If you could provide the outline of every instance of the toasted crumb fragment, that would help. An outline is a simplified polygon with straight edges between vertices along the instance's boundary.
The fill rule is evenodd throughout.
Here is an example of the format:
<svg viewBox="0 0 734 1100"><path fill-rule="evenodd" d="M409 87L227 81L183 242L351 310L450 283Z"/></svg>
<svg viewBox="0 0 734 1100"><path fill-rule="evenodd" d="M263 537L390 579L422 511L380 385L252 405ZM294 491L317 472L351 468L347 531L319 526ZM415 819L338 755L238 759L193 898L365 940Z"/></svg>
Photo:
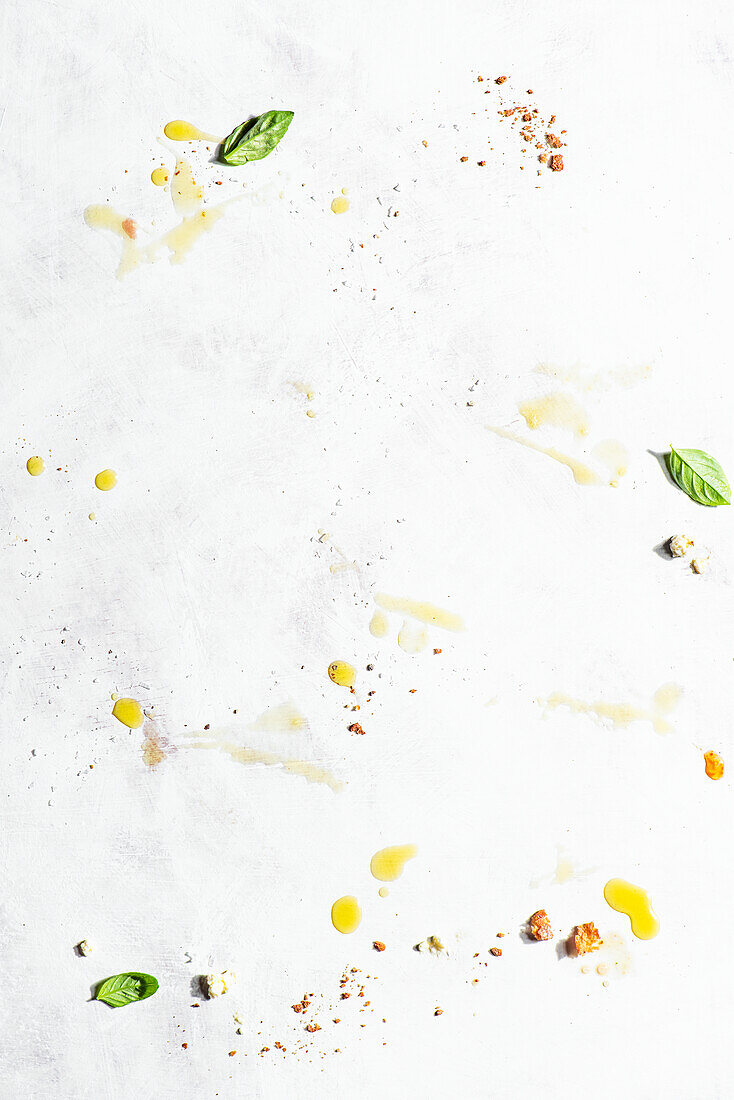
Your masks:
<svg viewBox="0 0 734 1100"><path fill-rule="evenodd" d="M552 926L545 910L541 909L532 914L527 923L528 932L535 940L540 941L550 940L553 935Z"/></svg>
<svg viewBox="0 0 734 1100"><path fill-rule="evenodd" d="M495 80L496 85L500 85L507 81L507 76L503 75L504 76L498 76Z"/></svg>
<svg viewBox="0 0 734 1100"><path fill-rule="evenodd" d="M550 157L550 167L552 171L562 171L564 167L562 154L557 154Z"/></svg>
<svg viewBox="0 0 734 1100"><path fill-rule="evenodd" d="M563 143L558 136L552 133L546 133L546 140L548 144L553 148L557 149L562 147Z"/></svg>
<svg viewBox="0 0 734 1100"><path fill-rule="evenodd" d="M468 156L462 156L460 159L461 162L464 163L468 161Z"/></svg>
<svg viewBox="0 0 734 1100"><path fill-rule="evenodd" d="M669 551L672 557L686 557L690 549L694 546L694 542L691 538L684 534L673 535L669 540L668 545Z"/></svg>
<svg viewBox="0 0 734 1100"><path fill-rule="evenodd" d="M365 731L364 730L359 723L356 722L351 724L348 728L349 732L359 735L364 735Z"/></svg>
<svg viewBox="0 0 734 1100"><path fill-rule="evenodd" d="M434 1016L439 1016L443 1014L443 1009L438 1006L434 1009Z"/></svg>
<svg viewBox="0 0 734 1100"><path fill-rule="evenodd" d="M305 1030L310 1033L314 1033L322 1028L316 1023L312 1023L305 1026Z"/></svg>
<svg viewBox="0 0 734 1100"><path fill-rule="evenodd" d="M598 949L602 945L603 941L593 922L589 922L584 924L575 926L571 938L573 953L578 956L583 955Z"/></svg>
<svg viewBox="0 0 734 1100"><path fill-rule="evenodd" d="M137 226L133 219L127 218L122 221L121 226L126 235L131 239L135 240L137 232Z"/></svg>
<svg viewBox="0 0 734 1100"><path fill-rule="evenodd" d="M373 947L376 951L381 952L385 951L385 944L380 941L373 941Z"/></svg>
<svg viewBox="0 0 734 1100"><path fill-rule="evenodd" d="M546 163L547 161L547 156L545 153L541 153L538 159L542 163Z"/></svg>
<svg viewBox="0 0 734 1100"><path fill-rule="evenodd" d="M79 955L87 957L93 951L91 946L87 940L81 940L77 945L77 950Z"/></svg>
<svg viewBox="0 0 734 1100"><path fill-rule="evenodd" d="M724 773L724 762L715 751L710 750L704 753L705 767L706 775L713 780L718 780L722 778Z"/></svg>
<svg viewBox="0 0 734 1100"><path fill-rule="evenodd" d="M497 947L492 947L490 950L490 954L496 957L500 957L503 953L501 949Z"/></svg>

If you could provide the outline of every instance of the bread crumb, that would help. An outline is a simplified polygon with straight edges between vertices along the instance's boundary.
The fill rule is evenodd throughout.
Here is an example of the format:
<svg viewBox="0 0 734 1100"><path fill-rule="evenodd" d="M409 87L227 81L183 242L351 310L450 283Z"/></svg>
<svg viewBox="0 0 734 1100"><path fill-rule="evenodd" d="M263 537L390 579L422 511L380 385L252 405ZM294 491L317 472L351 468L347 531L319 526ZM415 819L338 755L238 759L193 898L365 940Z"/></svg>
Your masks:
<svg viewBox="0 0 734 1100"><path fill-rule="evenodd" d="M584 924L575 926L571 938L573 952L577 957L598 949L604 943L600 935L592 921Z"/></svg>
<svg viewBox="0 0 734 1100"><path fill-rule="evenodd" d="M552 926L545 910L541 909L532 914L527 923L529 935L533 937L536 941L544 941L552 939L553 935Z"/></svg>
<svg viewBox="0 0 734 1100"><path fill-rule="evenodd" d="M550 157L550 167L552 171L562 171L564 168L563 158L561 154L557 154Z"/></svg>

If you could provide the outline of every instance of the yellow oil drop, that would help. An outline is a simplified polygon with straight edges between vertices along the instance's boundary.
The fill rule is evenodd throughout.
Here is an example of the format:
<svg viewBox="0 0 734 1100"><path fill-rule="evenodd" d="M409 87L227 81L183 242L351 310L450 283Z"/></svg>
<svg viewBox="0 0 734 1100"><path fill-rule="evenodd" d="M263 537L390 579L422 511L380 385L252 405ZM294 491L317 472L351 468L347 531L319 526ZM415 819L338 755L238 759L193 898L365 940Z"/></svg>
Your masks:
<svg viewBox="0 0 734 1100"><path fill-rule="evenodd" d="M551 447L547 448L528 440L523 439L512 432L499 427L487 426L487 429L496 435L542 454L567 467L571 472L577 484L584 486L601 484L601 479L590 467L570 456Z"/></svg>
<svg viewBox="0 0 734 1100"><path fill-rule="evenodd" d="M428 635L425 629L405 620L398 634L397 639L398 646L406 653L410 655L415 655L425 650L428 644Z"/></svg>
<svg viewBox="0 0 734 1100"><path fill-rule="evenodd" d="M655 937L659 931L659 922L653 910L651 902L646 892L641 888L621 879L609 879L604 888L604 897L608 904L614 909L627 915L630 920L632 932L637 938L647 940Z"/></svg>
<svg viewBox="0 0 734 1100"><path fill-rule="evenodd" d="M361 911L357 899L353 896L347 895L336 900L333 904L331 910L331 918L334 928L341 933L346 934L354 933L361 921Z"/></svg>
<svg viewBox="0 0 734 1100"><path fill-rule="evenodd" d="M430 603L402 597L395 597L379 592L374 598L377 605L385 611L397 612L427 624L451 631L461 631L465 628L462 618L458 615L440 608Z"/></svg>
<svg viewBox="0 0 734 1100"><path fill-rule="evenodd" d="M518 408L530 429L535 430L544 425L566 429L580 437L587 436L589 429L588 417L585 411L574 398L560 391L537 399L521 403Z"/></svg>
<svg viewBox="0 0 734 1100"><path fill-rule="evenodd" d="M349 200L343 196L336 196L331 203L331 211L336 214L342 214L348 210L350 206Z"/></svg>
<svg viewBox="0 0 734 1100"><path fill-rule="evenodd" d="M110 697L113 702L119 699L120 697L118 693L111 693Z"/></svg>
<svg viewBox="0 0 734 1100"><path fill-rule="evenodd" d="M115 701L112 712L113 715L118 721L132 729L137 729L143 726L144 717L141 706L135 699L120 697Z"/></svg>
<svg viewBox="0 0 734 1100"><path fill-rule="evenodd" d="M385 898L389 896L389 889L383 886L378 889L378 894L381 898Z"/></svg>
<svg viewBox="0 0 734 1100"><path fill-rule="evenodd" d="M32 456L27 460L26 467L28 473L32 476L38 476L42 474L45 468L43 459L38 456Z"/></svg>
<svg viewBox="0 0 734 1100"><path fill-rule="evenodd" d="M182 120L172 120L165 125L164 130L164 134L169 140L182 142L187 141L198 141L202 140L216 142L218 145L222 138L203 131L189 122Z"/></svg>
<svg viewBox="0 0 734 1100"><path fill-rule="evenodd" d="M164 167L156 167L151 173L151 181L157 186L164 186L169 180L169 171Z"/></svg>
<svg viewBox="0 0 734 1100"><path fill-rule="evenodd" d="M356 671L354 667L346 662L342 661L334 661L328 667L328 674L333 683L343 687L352 688L356 680Z"/></svg>
<svg viewBox="0 0 734 1100"><path fill-rule="evenodd" d="M105 491L113 490L117 483L117 477L115 471L110 469L106 469L99 472L95 478L95 485L98 490Z"/></svg>
<svg viewBox="0 0 734 1100"><path fill-rule="evenodd" d="M93 522L96 518L95 512L91 512L88 515L88 519Z"/></svg>
<svg viewBox="0 0 734 1100"><path fill-rule="evenodd" d="M373 877L383 882L394 881L401 876L406 862L417 855L417 845L407 845L387 847L375 853L371 859L370 868Z"/></svg>
<svg viewBox="0 0 734 1100"><path fill-rule="evenodd" d="M387 615L383 612L377 609L374 613L370 621L369 630L373 637L378 638L382 638L387 635L389 628L389 621Z"/></svg>

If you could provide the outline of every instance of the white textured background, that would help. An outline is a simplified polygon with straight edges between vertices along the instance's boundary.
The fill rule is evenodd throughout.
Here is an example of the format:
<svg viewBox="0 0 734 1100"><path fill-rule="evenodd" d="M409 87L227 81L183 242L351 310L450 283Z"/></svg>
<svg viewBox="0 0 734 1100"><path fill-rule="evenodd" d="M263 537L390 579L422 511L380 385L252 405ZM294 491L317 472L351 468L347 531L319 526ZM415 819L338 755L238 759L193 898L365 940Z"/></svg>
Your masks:
<svg viewBox="0 0 734 1100"><path fill-rule="evenodd" d="M731 351L733 19L728 3L406 2L58 2L8 3L2 24L3 190L1 574L0 1093L4 1098L275 1097L709 1098L731 1096L731 783L706 780L700 749L716 747L732 767L732 516L696 506L667 482L651 452L673 443L710 450L733 472ZM117 243L83 224L85 205L108 200L146 227L172 224L168 197L149 183L163 123L180 116L217 133L268 107L292 107L296 120L275 156L244 170L250 189L180 267L162 261L115 282ZM617 491L576 487L566 469L485 431L489 422L518 426L517 401L547 391L538 363L602 372L651 364L646 381L584 395L594 437L624 440L631 470ZM519 138L486 105L475 76L505 73L569 134L563 175L520 170ZM626 936L635 966L607 988L546 946L521 941L520 922L541 905L562 932L585 919ZM309 1057L257 1057L262 1043L293 1045L293 1003L305 990L335 998L344 964L378 975L369 1027L354 1013L314 1036ZM465 634L431 634L442 655L405 656L391 636L377 644L367 631L375 589L427 598L466 617ZM640 722L621 732L560 710L546 719L535 700L553 691L644 706L663 682L685 690L667 738ZM186 747L186 733L207 723L236 740L325 763L347 784L343 793ZM663 930L651 943L632 942L626 920L606 907L600 890L610 875L626 876L651 891ZM154 771L142 764L140 738L110 717L114 690L152 706L175 751ZM126 968L154 972L162 983L157 997L119 1012L87 1001L92 983ZM191 1009L190 980L211 966L238 971L245 1034L235 1037L231 999ZM349 736L344 695L324 675L335 656L354 661L375 705L360 714L367 736ZM421 851L383 902L368 871L373 850L411 840ZM710 544L716 565L702 578L653 551L680 528ZM254 734L245 727L266 708L290 700L309 717L306 734ZM363 901L363 926L348 940L330 928L330 902L351 891ZM562 886L530 883L552 873L559 843L588 875ZM504 953L473 987L472 953L486 950L505 928ZM409 949L430 932L452 945L451 959L434 961ZM97 493L93 474L109 465L119 472L115 492ZM329 572L339 555L317 532L324 528L359 571ZM335 218L328 205L343 186L350 189L351 211ZM290 380L314 384L313 420ZM44 477L29 479L24 461L36 452L47 460ZM84 936L97 948L87 960L71 949Z"/></svg>

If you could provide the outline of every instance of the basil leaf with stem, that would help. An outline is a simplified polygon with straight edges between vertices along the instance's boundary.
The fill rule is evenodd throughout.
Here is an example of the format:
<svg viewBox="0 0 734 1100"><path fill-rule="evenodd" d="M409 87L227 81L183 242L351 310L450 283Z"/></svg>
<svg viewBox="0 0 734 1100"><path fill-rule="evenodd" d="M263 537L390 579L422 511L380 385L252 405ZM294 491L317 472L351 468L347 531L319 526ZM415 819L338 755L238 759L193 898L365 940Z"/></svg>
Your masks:
<svg viewBox="0 0 734 1100"><path fill-rule="evenodd" d="M711 507L731 504L731 492L728 480L720 464L711 456L701 450L675 448L671 446L668 462L669 471L677 484L695 502Z"/></svg>
<svg viewBox="0 0 734 1100"><path fill-rule="evenodd" d="M264 158L277 146L284 136L294 116L294 112L286 110L271 110L239 125L224 139L219 148L218 160L229 165L240 166L248 162Z"/></svg>
<svg viewBox="0 0 734 1100"><path fill-rule="evenodd" d="M121 1007L133 1002L145 999L153 995L159 989L159 984L156 978L148 974L136 972L125 972L108 978L101 982L97 988L95 994L95 999L103 1001L112 1007Z"/></svg>

